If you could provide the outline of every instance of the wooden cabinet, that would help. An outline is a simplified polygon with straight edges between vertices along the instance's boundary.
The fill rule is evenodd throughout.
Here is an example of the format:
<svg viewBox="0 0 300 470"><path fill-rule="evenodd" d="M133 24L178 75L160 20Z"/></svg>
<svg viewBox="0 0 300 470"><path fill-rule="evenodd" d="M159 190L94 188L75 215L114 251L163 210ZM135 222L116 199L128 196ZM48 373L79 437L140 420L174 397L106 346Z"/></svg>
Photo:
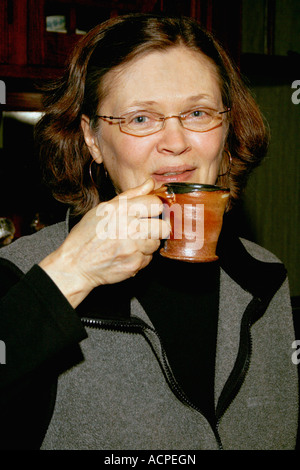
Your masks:
<svg viewBox="0 0 300 470"><path fill-rule="evenodd" d="M7 84L7 102L6 109L39 109L40 97L35 88L39 82L60 75L69 54L83 33L97 24L111 17L132 12L150 12L190 16L196 18L209 30L213 30L224 44L234 58L239 62L240 48L240 28L241 0L232 0L229 5L225 2L217 0L133 0L125 1L105 0L1 0L0 5L0 77ZM64 24L60 31L50 31L46 21L54 17L63 18Z"/></svg>

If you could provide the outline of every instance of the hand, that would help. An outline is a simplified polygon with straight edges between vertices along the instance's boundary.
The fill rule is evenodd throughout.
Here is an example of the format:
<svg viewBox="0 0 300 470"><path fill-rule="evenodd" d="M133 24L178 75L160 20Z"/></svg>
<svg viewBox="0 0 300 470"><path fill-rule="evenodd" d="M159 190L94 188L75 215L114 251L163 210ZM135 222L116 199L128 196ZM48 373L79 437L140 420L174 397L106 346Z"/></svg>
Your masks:
<svg viewBox="0 0 300 470"><path fill-rule="evenodd" d="M108 202L102 203L88 212L72 230L61 246L42 261L40 265L57 285L73 307L77 306L88 294L96 286L116 283L133 276L140 270L147 266L151 260L154 252L159 248L160 240L169 236L170 229L168 223L158 217L161 213L163 208L162 202L157 196L150 194L154 187L154 181L150 178L143 185L126 191Z"/></svg>

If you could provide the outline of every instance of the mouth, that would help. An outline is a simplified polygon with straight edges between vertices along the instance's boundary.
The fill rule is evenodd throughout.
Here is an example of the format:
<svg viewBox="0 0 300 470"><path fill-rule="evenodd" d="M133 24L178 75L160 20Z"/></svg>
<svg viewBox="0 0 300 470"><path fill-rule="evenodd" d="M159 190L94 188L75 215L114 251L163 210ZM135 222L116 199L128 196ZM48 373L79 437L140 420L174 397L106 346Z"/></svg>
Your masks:
<svg viewBox="0 0 300 470"><path fill-rule="evenodd" d="M189 180L193 175L196 169L193 167L183 166L185 167L167 167L159 169L159 170L152 175L154 179L158 182L168 183L169 182L181 182Z"/></svg>

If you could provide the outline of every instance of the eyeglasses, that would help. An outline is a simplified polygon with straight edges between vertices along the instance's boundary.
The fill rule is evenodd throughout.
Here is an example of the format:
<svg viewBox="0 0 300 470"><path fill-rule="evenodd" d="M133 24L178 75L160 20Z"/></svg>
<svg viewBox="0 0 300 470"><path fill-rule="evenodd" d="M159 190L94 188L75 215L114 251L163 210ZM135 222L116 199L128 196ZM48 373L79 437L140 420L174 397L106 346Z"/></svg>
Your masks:
<svg viewBox="0 0 300 470"><path fill-rule="evenodd" d="M169 119L175 118L179 119L180 123L185 129L196 132L205 132L214 129L222 124L224 114L230 112L230 107L223 111L219 111L208 108L197 108L177 115L165 116L151 111L141 110L128 113L120 117L107 116L103 115L95 116L111 124L119 124L120 130L125 133L135 136L147 136L158 132L163 129L166 120Z"/></svg>

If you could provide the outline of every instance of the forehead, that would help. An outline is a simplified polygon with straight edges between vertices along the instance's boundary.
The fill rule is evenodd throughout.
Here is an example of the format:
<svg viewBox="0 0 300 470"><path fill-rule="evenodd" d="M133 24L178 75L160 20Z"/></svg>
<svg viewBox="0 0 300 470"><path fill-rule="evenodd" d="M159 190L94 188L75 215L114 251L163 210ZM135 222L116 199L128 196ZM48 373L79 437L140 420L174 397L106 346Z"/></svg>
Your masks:
<svg viewBox="0 0 300 470"><path fill-rule="evenodd" d="M154 102L162 105L177 104L193 97L199 97L208 104L219 106L222 101L221 97L220 82L216 67L212 61L204 55L200 53L181 46L172 48L162 51L151 52L139 57L108 72L104 80L105 98L102 103L103 107L108 104L113 110L121 107L125 108L139 102Z"/></svg>

